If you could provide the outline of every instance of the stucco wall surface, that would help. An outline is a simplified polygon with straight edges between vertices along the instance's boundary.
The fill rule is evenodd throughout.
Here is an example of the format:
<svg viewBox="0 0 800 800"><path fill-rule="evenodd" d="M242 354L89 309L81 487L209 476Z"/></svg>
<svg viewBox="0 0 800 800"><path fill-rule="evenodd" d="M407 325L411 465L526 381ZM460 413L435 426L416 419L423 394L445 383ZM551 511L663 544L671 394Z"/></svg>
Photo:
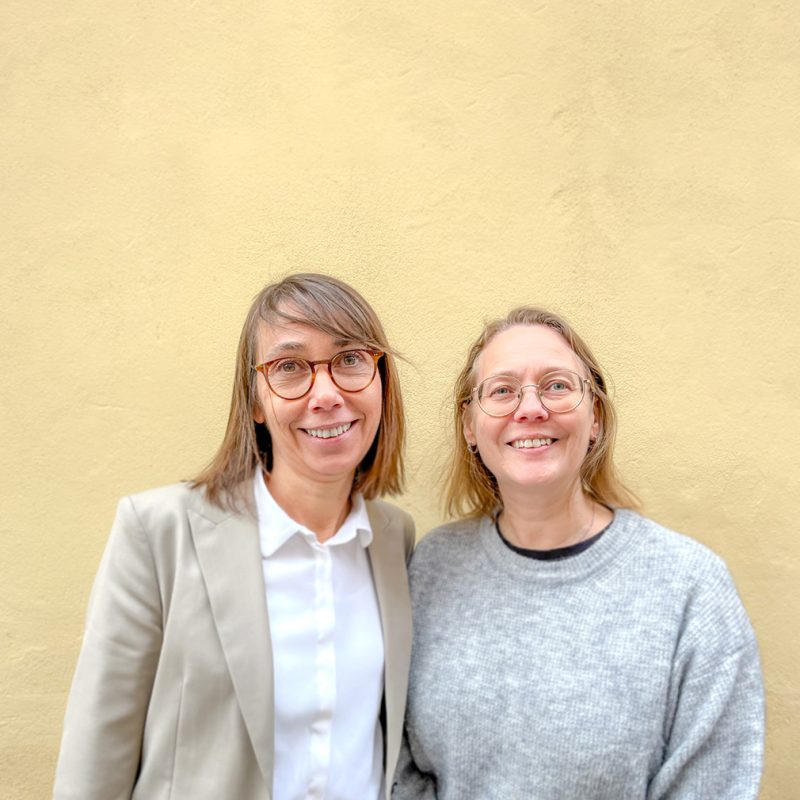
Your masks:
<svg viewBox="0 0 800 800"><path fill-rule="evenodd" d="M195 474L215 450L224 429L238 332L249 301L263 284L291 270L323 270L352 282L373 302L400 352L410 427L408 493L398 501L415 515L421 533L440 520L435 486L446 444L449 390L467 347L484 320L526 301L560 309L584 333L612 376L621 418L619 464L650 515L707 543L728 561L758 633L767 681L769 724L764 800L796 798L799 784L800 545L796 532L800 439L798 303L800 299L800 6L795 2L562 2L443 0L437 2L103 3L5 0L0 11L0 254L3 313L0 317L2 440L0 608L0 795L13 800L48 796L66 697L80 640L85 603L119 495Z"/></svg>

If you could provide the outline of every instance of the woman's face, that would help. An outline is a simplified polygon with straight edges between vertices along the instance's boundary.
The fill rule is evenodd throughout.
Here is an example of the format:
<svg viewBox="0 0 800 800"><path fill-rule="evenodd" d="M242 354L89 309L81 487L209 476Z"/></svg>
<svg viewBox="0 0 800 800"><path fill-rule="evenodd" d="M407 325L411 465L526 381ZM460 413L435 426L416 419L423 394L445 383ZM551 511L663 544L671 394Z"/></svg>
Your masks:
<svg viewBox="0 0 800 800"><path fill-rule="evenodd" d="M588 388L580 404L574 410L564 413L552 413L542 406L535 388L524 388L522 401L516 411L505 417L491 417L482 411L475 400L465 407L463 429L465 438L470 445L477 444L483 462L496 478L501 494L543 488L553 491L569 492L575 488L591 439L597 436L599 428L592 401L593 397ZM587 369L561 335L552 329L541 325L530 326L518 325L496 335L483 350L476 361L476 385L488 377L501 374L515 376L523 385L536 384L545 373L558 369L568 369L588 379ZM552 443L525 447L525 440L547 440Z"/></svg>
<svg viewBox="0 0 800 800"><path fill-rule="evenodd" d="M257 402L253 412L254 421L265 424L271 436L273 459L270 481L288 479L294 482L320 482L351 481L356 468L366 455L376 436L381 419L382 403L382 385L379 371L366 389L359 392L346 392L332 382L327 365L318 365L311 390L302 398L286 400L272 392L262 374L257 373ZM258 335L256 364L283 357L304 359L310 361L329 359L343 351L365 347L365 343L340 341L312 326L287 322L272 324L263 323ZM331 430L346 427L343 432L331 436Z"/></svg>

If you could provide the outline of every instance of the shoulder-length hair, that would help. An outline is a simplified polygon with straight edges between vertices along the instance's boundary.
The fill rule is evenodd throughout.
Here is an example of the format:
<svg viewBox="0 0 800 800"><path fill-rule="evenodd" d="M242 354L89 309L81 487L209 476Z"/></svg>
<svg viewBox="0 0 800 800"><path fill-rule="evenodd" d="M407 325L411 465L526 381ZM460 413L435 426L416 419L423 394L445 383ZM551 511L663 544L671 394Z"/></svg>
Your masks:
<svg viewBox="0 0 800 800"><path fill-rule="evenodd" d="M378 366L382 387L382 408L380 425L374 441L355 473L353 489L361 492L366 499L402 491L404 480L403 452L405 437L405 419L394 354L376 313L363 297L349 285L331 276L299 272L267 286L256 296L247 314L237 349L234 384L227 426L221 446L209 464L192 482L192 486L204 488L209 501L221 506L234 506L243 498L239 496L245 481L252 478L258 468L271 472L273 456L271 437L266 425L254 422L253 411L257 402L255 361L258 331L263 324L273 324L279 321L309 325L335 338L358 342L385 353Z"/></svg>
<svg viewBox="0 0 800 800"><path fill-rule="evenodd" d="M504 318L488 323L468 351L466 364L457 377L454 392L452 449L445 479L444 505L447 513L454 517L491 515L503 507L496 479L483 462L478 452L473 452L466 444L463 433L463 418L475 384L477 358L492 339L499 333L515 326L545 326L558 332L589 371L599 428L598 436L591 445L583 462L580 475L583 491L590 497L605 506L639 508L638 498L622 483L613 462L613 451L617 425L615 412L600 365L587 344L562 317L543 308L525 306L512 309Z"/></svg>

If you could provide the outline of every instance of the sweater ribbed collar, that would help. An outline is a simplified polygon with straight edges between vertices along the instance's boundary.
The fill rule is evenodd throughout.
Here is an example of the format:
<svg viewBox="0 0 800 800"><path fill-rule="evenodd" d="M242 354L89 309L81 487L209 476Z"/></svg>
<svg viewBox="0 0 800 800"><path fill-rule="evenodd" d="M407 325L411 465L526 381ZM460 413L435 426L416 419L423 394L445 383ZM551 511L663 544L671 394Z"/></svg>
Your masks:
<svg viewBox="0 0 800 800"><path fill-rule="evenodd" d="M641 524L641 515L627 509L615 509L613 519L602 537L589 548L569 558L552 561L532 559L515 552L505 545L497 534L493 520L487 516L480 520L478 533L481 546L492 564L506 575L525 580L538 582L550 586L599 579L611 570L617 569L635 549L636 533Z"/></svg>

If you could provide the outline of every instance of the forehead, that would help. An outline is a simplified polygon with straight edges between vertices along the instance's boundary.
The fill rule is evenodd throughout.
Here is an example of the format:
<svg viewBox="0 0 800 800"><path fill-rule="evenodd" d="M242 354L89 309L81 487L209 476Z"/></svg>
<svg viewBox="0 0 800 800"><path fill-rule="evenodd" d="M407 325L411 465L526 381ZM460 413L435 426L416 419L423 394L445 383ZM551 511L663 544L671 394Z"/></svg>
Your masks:
<svg viewBox="0 0 800 800"><path fill-rule="evenodd" d="M343 347L354 343L354 340L344 336L332 335L310 324L299 323L278 319L269 322L263 321L259 324L256 337L256 352L258 360L270 360L286 354L295 354L313 359L317 357L327 357Z"/></svg>
<svg viewBox="0 0 800 800"><path fill-rule="evenodd" d="M477 378L481 379L489 375L501 373L523 373L527 371L537 372L554 368L568 368L582 374L585 370L581 361L561 334L551 328L540 325L518 325L501 332L494 337L481 352L476 361L475 370Z"/></svg>

